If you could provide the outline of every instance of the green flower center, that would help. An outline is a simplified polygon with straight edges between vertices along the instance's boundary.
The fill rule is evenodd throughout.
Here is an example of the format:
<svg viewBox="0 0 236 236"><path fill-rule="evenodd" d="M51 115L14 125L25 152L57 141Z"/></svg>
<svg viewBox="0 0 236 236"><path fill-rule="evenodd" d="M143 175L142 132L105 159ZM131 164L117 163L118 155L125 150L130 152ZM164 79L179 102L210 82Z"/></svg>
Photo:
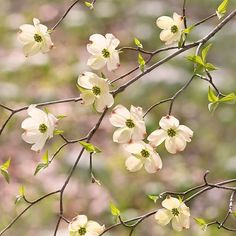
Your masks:
<svg viewBox="0 0 236 236"><path fill-rule="evenodd" d="M37 34L34 35L34 40L37 42L42 42L43 40L41 35Z"/></svg>
<svg viewBox="0 0 236 236"><path fill-rule="evenodd" d="M173 33L177 33L178 31L178 27L175 25L174 24L171 28L171 32Z"/></svg>
<svg viewBox="0 0 236 236"><path fill-rule="evenodd" d="M125 123L128 128L134 128L135 126L135 125L132 119L127 119Z"/></svg>
<svg viewBox="0 0 236 236"><path fill-rule="evenodd" d="M99 87L95 86L92 88L92 92L96 95L100 95L101 93L101 89Z"/></svg>
<svg viewBox="0 0 236 236"><path fill-rule="evenodd" d="M171 128L167 130L167 133L169 137L174 137L176 135L176 131L173 129Z"/></svg>
<svg viewBox="0 0 236 236"><path fill-rule="evenodd" d="M39 130L41 133L45 133L47 131L48 127L43 123L44 124L40 124L39 129Z"/></svg>
<svg viewBox="0 0 236 236"><path fill-rule="evenodd" d="M178 216L180 213L178 209L177 208L173 208L171 211L174 216Z"/></svg>
<svg viewBox="0 0 236 236"><path fill-rule="evenodd" d="M86 232L87 232L85 227L81 227L78 231L79 235L81 236L86 234Z"/></svg>
<svg viewBox="0 0 236 236"><path fill-rule="evenodd" d="M147 150L143 149L141 152L142 157L148 158L150 155L150 154Z"/></svg>
<svg viewBox="0 0 236 236"><path fill-rule="evenodd" d="M102 51L102 54L104 58L109 58L110 57L110 53L105 47Z"/></svg>

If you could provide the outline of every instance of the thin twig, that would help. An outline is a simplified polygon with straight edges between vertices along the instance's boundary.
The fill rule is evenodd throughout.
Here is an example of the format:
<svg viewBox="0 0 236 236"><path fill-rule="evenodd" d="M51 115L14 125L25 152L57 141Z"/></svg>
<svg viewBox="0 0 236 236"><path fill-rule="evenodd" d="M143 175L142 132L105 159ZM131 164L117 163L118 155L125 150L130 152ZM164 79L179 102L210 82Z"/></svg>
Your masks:
<svg viewBox="0 0 236 236"><path fill-rule="evenodd" d="M60 24L71 10L80 0L76 0L75 2L71 4L62 16L52 28L51 30L54 31Z"/></svg>

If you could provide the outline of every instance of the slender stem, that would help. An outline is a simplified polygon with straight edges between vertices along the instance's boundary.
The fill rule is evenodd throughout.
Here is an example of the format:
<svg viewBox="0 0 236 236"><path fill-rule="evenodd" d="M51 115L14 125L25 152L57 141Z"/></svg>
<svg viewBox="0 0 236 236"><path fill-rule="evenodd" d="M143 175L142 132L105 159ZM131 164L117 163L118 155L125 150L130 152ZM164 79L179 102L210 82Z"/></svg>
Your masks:
<svg viewBox="0 0 236 236"><path fill-rule="evenodd" d="M154 104L150 107L148 109L144 114L143 117L144 117L152 110L156 107L164 103L168 102L172 100L172 98L168 98L163 100L162 100L159 102Z"/></svg>
<svg viewBox="0 0 236 236"><path fill-rule="evenodd" d="M217 16L217 14L215 13L211 15L198 22L193 25L193 27L195 27L213 18Z"/></svg>
<svg viewBox="0 0 236 236"><path fill-rule="evenodd" d="M176 98L189 86L195 77L195 73L190 79L181 89L177 91L173 97L171 98L169 110L168 114L171 115L172 110L173 106L173 104Z"/></svg>
<svg viewBox="0 0 236 236"><path fill-rule="evenodd" d="M71 10L80 0L77 0L73 3L72 3L62 16L52 28L51 30L54 31L61 23L67 15Z"/></svg>
<svg viewBox="0 0 236 236"><path fill-rule="evenodd" d="M183 3L183 7L182 9L184 21L185 30L187 28L187 24L186 11L186 2L188 1L184 0Z"/></svg>
<svg viewBox="0 0 236 236"><path fill-rule="evenodd" d="M32 207L36 204L43 200L44 199L52 195L56 194L60 192L60 190L59 190L52 192L45 195L44 195L31 203L30 204L29 206L28 206L15 217L0 233L0 236L4 234L16 221L18 221L19 218L23 215Z"/></svg>

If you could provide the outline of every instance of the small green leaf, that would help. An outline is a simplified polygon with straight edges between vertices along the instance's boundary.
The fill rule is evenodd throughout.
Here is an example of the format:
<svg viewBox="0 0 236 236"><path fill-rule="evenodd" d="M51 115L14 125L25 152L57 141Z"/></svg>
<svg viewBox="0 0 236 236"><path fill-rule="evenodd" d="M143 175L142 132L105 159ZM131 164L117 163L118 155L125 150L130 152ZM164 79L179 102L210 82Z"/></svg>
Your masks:
<svg viewBox="0 0 236 236"><path fill-rule="evenodd" d="M23 196L17 195L15 200L15 204L18 204L23 198Z"/></svg>
<svg viewBox="0 0 236 236"><path fill-rule="evenodd" d="M49 155L47 150L46 152L42 157L42 162L38 164L35 170L34 175L35 175L39 174L37 173L44 169L46 169L49 165Z"/></svg>
<svg viewBox="0 0 236 236"><path fill-rule="evenodd" d="M207 221L206 223L205 219L201 218L194 218L195 222L200 226L201 226L202 230L206 230L207 226Z"/></svg>
<svg viewBox="0 0 236 236"><path fill-rule="evenodd" d="M84 2L85 6L86 6L92 10L94 7L92 3L88 2Z"/></svg>
<svg viewBox="0 0 236 236"><path fill-rule="evenodd" d="M0 166L1 169L7 170L9 168L11 161L11 159L8 159L5 163Z"/></svg>
<svg viewBox="0 0 236 236"><path fill-rule="evenodd" d="M59 135L64 133L64 131L63 130L55 129L54 131L54 135Z"/></svg>
<svg viewBox="0 0 236 236"><path fill-rule="evenodd" d="M210 44L203 49L201 55L202 53L202 59L205 64L206 60L206 59L208 52L210 49L212 45L213 44Z"/></svg>
<svg viewBox="0 0 236 236"><path fill-rule="evenodd" d="M152 202L153 200L155 204L159 198L159 196L157 195L148 195L148 198L152 200Z"/></svg>
<svg viewBox="0 0 236 236"><path fill-rule="evenodd" d="M19 194L22 196L26 195L25 194L25 189L23 185L21 186L20 186L19 190Z"/></svg>
<svg viewBox="0 0 236 236"><path fill-rule="evenodd" d="M141 71L144 72L145 66L145 62L144 58L143 58L141 53L139 53L138 56L138 62L140 66Z"/></svg>
<svg viewBox="0 0 236 236"><path fill-rule="evenodd" d="M184 33L182 33L180 39L178 43L178 48L182 48L184 45L185 40L186 38Z"/></svg>
<svg viewBox="0 0 236 236"><path fill-rule="evenodd" d="M219 102L212 102L214 103L209 103L208 106L208 110L213 113L217 108L219 104Z"/></svg>
<svg viewBox="0 0 236 236"><path fill-rule="evenodd" d="M211 102L217 102L219 99L215 94L213 90L212 90L210 86L209 85L208 94L208 100Z"/></svg>
<svg viewBox="0 0 236 236"><path fill-rule="evenodd" d="M66 115L58 115L57 118L57 119L61 120L59 119L63 119L67 117Z"/></svg>
<svg viewBox="0 0 236 236"><path fill-rule="evenodd" d="M85 142L83 141L78 142L85 148L85 150L89 152L90 153L99 153L102 151L97 147L95 146L90 143Z"/></svg>
<svg viewBox="0 0 236 236"><path fill-rule="evenodd" d="M220 19L224 16L227 11L228 6L229 2L229 0L223 0L223 2L218 6L220 7L218 7L216 12L219 19Z"/></svg>
<svg viewBox="0 0 236 236"><path fill-rule="evenodd" d="M47 168L48 166L48 164L44 163L39 163L36 168L34 174L35 175L36 175L42 170Z"/></svg>
<svg viewBox="0 0 236 236"><path fill-rule="evenodd" d="M0 169L2 175L5 179L7 182L8 184L10 181L10 179L8 171L4 169Z"/></svg>
<svg viewBox="0 0 236 236"><path fill-rule="evenodd" d="M112 203L110 203L110 210L112 215L115 216L120 216L120 210Z"/></svg>
<svg viewBox="0 0 236 236"><path fill-rule="evenodd" d="M140 40L135 37L134 40L135 45L140 48L143 48L143 46L141 42L139 41Z"/></svg>
<svg viewBox="0 0 236 236"><path fill-rule="evenodd" d="M49 155L47 150L46 153L42 156L42 160L44 164L48 164L49 162Z"/></svg>
<svg viewBox="0 0 236 236"><path fill-rule="evenodd" d="M0 167L0 170L2 175L5 179L7 182L8 183L10 182L10 178L8 170L9 166L10 168L11 159L8 159L7 161L3 163Z"/></svg>
<svg viewBox="0 0 236 236"><path fill-rule="evenodd" d="M19 191L19 195L17 195L15 200L15 204L18 204L23 198L25 194L25 190L24 186L20 186Z"/></svg>
<svg viewBox="0 0 236 236"><path fill-rule="evenodd" d="M205 66L205 64L200 56L196 55L192 55L194 56L187 56L186 58L190 61L198 64L202 66Z"/></svg>
<svg viewBox="0 0 236 236"><path fill-rule="evenodd" d="M193 30L195 26L190 26L182 31L184 32L182 33L188 34Z"/></svg>
<svg viewBox="0 0 236 236"><path fill-rule="evenodd" d="M206 63L205 66L206 69L210 71L216 70L219 69L219 68L210 63Z"/></svg>
<svg viewBox="0 0 236 236"><path fill-rule="evenodd" d="M220 99L219 98L219 102L234 102L236 100L236 96L235 93L231 93L227 95Z"/></svg>

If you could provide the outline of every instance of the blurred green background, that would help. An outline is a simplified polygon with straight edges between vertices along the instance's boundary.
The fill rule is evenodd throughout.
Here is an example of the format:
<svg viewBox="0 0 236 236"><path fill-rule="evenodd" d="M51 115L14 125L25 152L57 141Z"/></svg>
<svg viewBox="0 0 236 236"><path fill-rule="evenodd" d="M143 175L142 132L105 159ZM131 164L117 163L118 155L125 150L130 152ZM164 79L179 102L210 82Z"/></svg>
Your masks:
<svg viewBox="0 0 236 236"><path fill-rule="evenodd" d="M162 15L171 15L174 11L181 14L182 0L98 0L93 12L81 4L73 8L65 20L51 36L56 48L46 55L40 54L27 59L23 55L21 46L17 39L17 32L20 24L31 23L33 17L39 18L43 24L51 28L71 3L69 0L7 0L0 0L0 103L16 108L33 103L79 96L76 83L79 74L90 69L85 65L89 56L86 50L89 36L94 33L113 33L121 42L121 46L133 45L133 38L137 37L141 40L146 50L153 50L164 46L159 39L160 30L155 26L155 19ZM193 140L181 154L171 156L161 145L158 149L164 165L162 170L156 174L150 175L143 170L136 173L129 173L124 166L125 156L120 146L112 142L113 128L106 117L98 133L94 137L92 142L104 151L93 159L96 176L101 182L102 187L90 183L88 155L84 155L65 193L65 216L70 219L79 214L85 214L96 221L109 225L114 223L108 207L110 201L118 205L124 218L131 218L160 207L160 201L155 204L146 196L150 194L157 194L166 190L183 191L192 186L202 183L202 176L206 170L211 170L210 180L219 181L229 178L236 178L235 132L236 128L235 118L236 116L235 105L221 105L214 114L209 114L207 96L208 84L196 78L189 88L174 103L173 113L181 122L195 131ZM21 122L27 115L25 111L12 118L0 139L0 163L11 157L12 163L10 169L11 181L9 185L0 177L0 190L0 223L1 229L18 213L26 206L23 202L15 207L14 202L19 186L24 185L29 199L34 199L43 194L61 187L80 149L79 144L74 144L64 149L48 168L34 177L33 173L44 151L49 150L50 155L63 143L59 137L55 137L49 142L42 153L36 154L30 150L30 146L21 139ZM158 101L171 96L191 77L192 65L184 57L194 52L190 51L165 64L141 79L116 98L116 104L142 106L144 110ZM213 189L190 203L192 218L190 230L179 233L174 232L170 226L163 228L158 226L151 217L138 227L134 235L163 236L174 235L214 235L229 236L235 234L212 227L204 232L195 224L193 217L201 217L209 220L216 219L223 219L228 207L229 192ZM236 20L227 25L210 41L214 44L207 59L221 69L212 74L217 85L223 93L236 92L235 80L236 68L235 50L236 44ZM53 235L59 206L58 198L54 196L34 207L4 235L44 236ZM77 103L50 106L46 107L56 115L67 115L67 118L60 122L59 128L65 130L65 136L71 139L80 137L86 134L100 116L90 108L86 108ZM221 0L188 0L187 5L187 18L190 25L215 12ZM103 73L111 79L115 79L137 65L137 53L127 51L121 54L121 67L116 72L108 73L104 68ZM168 103L155 109L147 116L146 121L149 133L157 128L159 119L168 112ZM220 21L213 19L191 32L190 41L199 39L209 32ZM128 235L128 231L121 227L105 235ZM66 224L62 223L57 236L68 235ZM9 113L0 108L0 122L3 123ZM168 53L163 53L155 58L152 63L160 59ZM230 6L231 10L236 7L236 1L231 1ZM232 218L232 227L236 221Z"/></svg>

